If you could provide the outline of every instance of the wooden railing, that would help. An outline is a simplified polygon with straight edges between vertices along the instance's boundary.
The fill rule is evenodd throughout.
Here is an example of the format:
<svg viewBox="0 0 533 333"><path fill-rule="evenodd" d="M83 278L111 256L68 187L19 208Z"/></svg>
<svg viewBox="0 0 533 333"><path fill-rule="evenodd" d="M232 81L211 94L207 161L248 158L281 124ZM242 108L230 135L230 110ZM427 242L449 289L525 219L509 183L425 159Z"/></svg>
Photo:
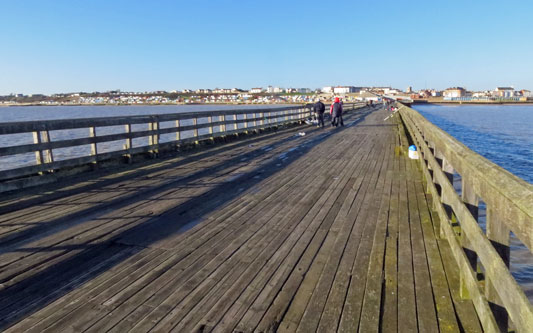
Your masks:
<svg viewBox="0 0 533 333"><path fill-rule="evenodd" d="M166 114L58 120L0 123L0 136L25 133L33 136L33 143L0 147L0 158L19 154L35 153L35 164L0 171L0 192L28 186L28 180L21 179L57 170L85 165L123 156L127 159L136 154L149 153L156 156L160 149L166 148L170 149L185 144L214 139L214 138L292 123L301 122L312 114L311 105L262 109L250 109L219 111L212 111ZM71 147L91 145L85 156L58 160L54 158L54 150ZM86 129L86 136L70 139L51 140L51 132L56 131ZM99 152L99 144L119 140L125 143L112 151ZM124 126L123 132L104 135L99 135L102 129L111 126ZM362 103L348 103L344 105L346 111L361 107ZM176 135L173 139L167 142L160 142L160 136L166 134ZM135 148L133 139L148 138ZM133 130L140 125L145 128L141 130ZM162 123L168 125L162 127Z"/></svg>
<svg viewBox="0 0 533 333"><path fill-rule="evenodd" d="M472 299L484 329L491 332L507 331L510 325L508 318L519 332L531 332L533 328L533 309L528 299L509 271L510 255L510 231L531 251L533 247L533 186L472 151L430 122L416 111L400 104L399 112L408 131L421 153L421 164L428 192L432 194L434 207L440 219L440 235L448 240L455 258L460 268L461 286L461 297ZM480 202L484 202L486 209L486 234L480 226L478 219L478 210ZM462 184L460 194L453 186L454 176L460 175Z"/></svg>

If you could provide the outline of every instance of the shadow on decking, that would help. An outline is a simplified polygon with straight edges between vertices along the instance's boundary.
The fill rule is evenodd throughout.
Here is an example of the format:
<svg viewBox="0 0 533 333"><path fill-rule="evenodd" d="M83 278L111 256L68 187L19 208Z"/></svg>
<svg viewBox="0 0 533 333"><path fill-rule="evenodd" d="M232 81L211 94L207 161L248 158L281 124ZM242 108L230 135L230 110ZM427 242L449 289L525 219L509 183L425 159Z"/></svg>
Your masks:
<svg viewBox="0 0 533 333"><path fill-rule="evenodd" d="M61 230L65 227L69 227L95 219L109 212L126 206L137 200L143 200L147 197L155 195L169 189L175 189L181 187L200 186L195 184L196 180L215 173L226 168L242 163L241 158L253 159L265 153L263 149L256 149L242 155L238 155L234 158L200 170L186 177L155 187L147 187L140 191L137 187L137 191L125 190L130 195L123 195L116 198L102 202L95 202L99 205L74 212L47 222L25 222L25 224L34 224L35 226L0 237L0 254L8 252L19 246L39 239ZM209 151L171 164L165 164L156 168L142 169L121 177L110 180L97 180L93 183L68 194L72 195L84 192L97 191L94 187L108 186L132 178L144 179L147 175L167 169L183 166L213 154ZM247 140L230 148L235 149L261 141L271 137L266 135L265 137ZM270 145L276 147L298 138L293 136ZM55 207L66 205L62 203L49 203L42 206ZM89 203L87 200L82 203ZM78 221L73 224L73 220Z"/></svg>
<svg viewBox="0 0 533 333"><path fill-rule="evenodd" d="M220 184L204 194L190 199L178 206L122 232L109 241L94 244L80 244L69 246L53 246L49 248L20 248L22 237L31 236L28 230L14 239L19 239L17 251L64 251L55 256L59 257L69 251L78 251L71 256L0 291L0 329L6 328L23 318L39 310L138 253L148 246L164 239L183 232L201 222L202 218L266 179L273 176L310 151L314 146L333 134L341 133L345 128L340 128L310 137L292 136L272 145L277 146L298 139L303 140L297 149L289 149L282 158L278 157L234 179ZM194 182L198 179L216 172L220 169L239 164L246 155L248 161L267 152L261 148L236 157L219 165L215 165L176 182L152 189L123 202L115 203L111 208L116 209L138 200L145 200L146 196L153 195L175 187ZM347 127L356 125L375 109L347 116L345 122ZM98 217L93 215L82 219L81 223ZM201 215L196 215L194 208L201 207ZM33 233L43 230L38 228L31 228ZM100 209L91 207L91 212ZM30 270L41 262L26 269ZM55 229L44 234L49 235ZM7 281L15 276L3 279ZM189 253L183 253L185 258ZM18 271L16 275L22 274Z"/></svg>

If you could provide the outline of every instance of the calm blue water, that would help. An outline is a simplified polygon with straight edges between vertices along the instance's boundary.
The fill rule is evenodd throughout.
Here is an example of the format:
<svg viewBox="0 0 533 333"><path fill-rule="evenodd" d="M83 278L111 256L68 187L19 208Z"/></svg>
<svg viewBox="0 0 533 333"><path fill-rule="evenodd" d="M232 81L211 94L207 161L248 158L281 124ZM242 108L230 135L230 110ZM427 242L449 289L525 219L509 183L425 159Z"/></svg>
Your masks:
<svg viewBox="0 0 533 333"><path fill-rule="evenodd" d="M430 105L415 105L414 108L432 122L450 134L471 149L530 183L533 183L533 105ZM533 301L533 256L527 248L516 238L512 236L511 243L511 271L517 282L521 285L531 301ZM484 212L480 211L480 224L484 228Z"/></svg>
<svg viewBox="0 0 533 333"><path fill-rule="evenodd" d="M533 105L522 106L518 105L460 105L456 106L440 105L415 105L415 109L421 113L429 120L453 136L471 149L530 183L533 183Z"/></svg>
<svg viewBox="0 0 533 333"><path fill-rule="evenodd" d="M140 115L165 114L173 113L194 112L221 110L250 109L257 108L263 108L261 109L284 107L289 105L160 105L154 106L140 105L138 106L34 106L12 107L0 107L0 122L27 121L81 118L102 117Z"/></svg>

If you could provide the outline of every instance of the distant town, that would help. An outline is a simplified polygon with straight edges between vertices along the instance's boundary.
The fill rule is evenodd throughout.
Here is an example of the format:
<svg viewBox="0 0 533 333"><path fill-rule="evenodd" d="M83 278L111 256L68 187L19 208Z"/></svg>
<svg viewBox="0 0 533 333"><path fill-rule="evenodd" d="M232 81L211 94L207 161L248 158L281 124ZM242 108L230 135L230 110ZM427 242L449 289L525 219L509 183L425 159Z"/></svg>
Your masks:
<svg viewBox="0 0 533 333"><path fill-rule="evenodd" d="M208 89L141 92L124 92L119 90L102 92L86 92L62 93L49 95L39 94L12 94L0 97L0 106L35 105L161 105L184 104L296 104L312 102L318 97L327 99L336 96L341 96L347 101L378 101L382 95L399 100L406 100L414 102L427 103L465 102L480 103L533 102L533 97L531 91L523 89L519 90L512 87L498 87L493 90L481 91L470 91L462 87L451 87L445 90L427 89L415 91L410 87L404 90L387 87L328 86L313 90L308 88L285 88L269 86L265 88L259 87L247 90L235 88L225 89Z"/></svg>

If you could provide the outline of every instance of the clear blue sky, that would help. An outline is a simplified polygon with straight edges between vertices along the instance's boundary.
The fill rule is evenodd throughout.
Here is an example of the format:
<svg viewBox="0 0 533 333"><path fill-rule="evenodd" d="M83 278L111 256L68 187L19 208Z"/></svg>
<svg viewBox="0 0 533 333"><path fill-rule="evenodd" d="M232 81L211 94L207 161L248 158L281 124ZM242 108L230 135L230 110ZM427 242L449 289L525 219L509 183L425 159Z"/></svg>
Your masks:
<svg viewBox="0 0 533 333"><path fill-rule="evenodd" d="M416 88L443 88L459 85L472 89L492 89L501 84L533 90L533 1L352 1L243 1L219 0L197 1L47 0L0 0L0 94L19 93L45 93L120 89L126 91L164 90L224 87L250 88L256 86L308 87L315 88L327 85L390 85L405 89L409 84Z"/></svg>

